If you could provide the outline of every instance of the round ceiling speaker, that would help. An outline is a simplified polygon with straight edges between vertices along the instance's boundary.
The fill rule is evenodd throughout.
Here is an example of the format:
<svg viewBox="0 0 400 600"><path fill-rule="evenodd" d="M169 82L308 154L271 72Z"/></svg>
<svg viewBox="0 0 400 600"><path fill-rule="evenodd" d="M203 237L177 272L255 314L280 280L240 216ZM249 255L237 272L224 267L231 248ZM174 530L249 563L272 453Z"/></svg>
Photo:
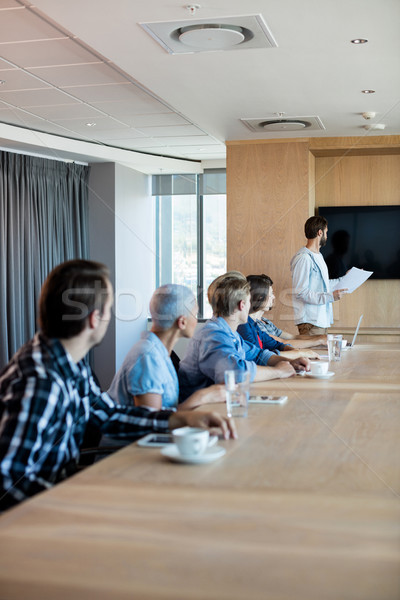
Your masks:
<svg viewBox="0 0 400 600"><path fill-rule="evenodd" d="M292 131L301 130L305 128L310 126L310 123L306 121L286 119L277 120L265 121L259 124L259 127L265 130L270 131Z"/></svg>
<svg viewBox="0 0 400 600"><path fill-rule="evenodd" d="M178 36L180 41L184 44L191 47L204 50L219 50L228 49L243 42L246 38L242 28L236 26L213 24L200 24L181 28Z"/></svg>

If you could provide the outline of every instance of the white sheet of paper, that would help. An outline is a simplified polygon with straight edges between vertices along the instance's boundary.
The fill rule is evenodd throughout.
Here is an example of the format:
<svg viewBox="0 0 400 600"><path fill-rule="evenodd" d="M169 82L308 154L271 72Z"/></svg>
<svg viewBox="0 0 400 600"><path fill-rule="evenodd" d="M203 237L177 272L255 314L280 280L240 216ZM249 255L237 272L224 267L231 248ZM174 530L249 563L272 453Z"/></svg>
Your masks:
<svg viewBox="0 0 400 600"><path fill-rule="evenodd" d="M351 293L361 285L371 276L373 272L368 271L352 267L341 279L339 283L334 287L332 291L339 289L348 289L347 293Z"/></svg>

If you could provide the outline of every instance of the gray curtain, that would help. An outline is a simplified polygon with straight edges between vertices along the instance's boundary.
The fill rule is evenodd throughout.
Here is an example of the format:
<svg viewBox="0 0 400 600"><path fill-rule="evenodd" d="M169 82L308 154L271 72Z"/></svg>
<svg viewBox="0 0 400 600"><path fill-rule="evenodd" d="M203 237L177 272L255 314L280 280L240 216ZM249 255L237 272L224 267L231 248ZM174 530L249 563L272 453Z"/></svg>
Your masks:
<svg viewBox="0 0 400 600"><path fill-rule="evenodd" d="M0 362L1 370L18 348L32 337L37 327L37 302L42 284L50 270L59 263L72 258L86 258L88 254L88 185L89 167L0 151Z"/></svg>

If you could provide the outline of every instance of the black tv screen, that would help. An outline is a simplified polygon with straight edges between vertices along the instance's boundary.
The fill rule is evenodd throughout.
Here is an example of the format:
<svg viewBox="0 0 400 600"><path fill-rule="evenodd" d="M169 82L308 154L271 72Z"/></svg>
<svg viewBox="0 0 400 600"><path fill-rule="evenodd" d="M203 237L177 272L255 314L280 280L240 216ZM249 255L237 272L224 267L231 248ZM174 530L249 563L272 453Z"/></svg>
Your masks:
<svg viewBox="0 0 400 600"><path fill-rule="evenodd" d="M357 206L335 207L322 207L318 208L318 214L328 219L328 238L327 243L321 250L327 264L330 278L336 278L345 274L347 270L353 266L373 272L372 279L400 279L400 206L387 206Z"/></svg>

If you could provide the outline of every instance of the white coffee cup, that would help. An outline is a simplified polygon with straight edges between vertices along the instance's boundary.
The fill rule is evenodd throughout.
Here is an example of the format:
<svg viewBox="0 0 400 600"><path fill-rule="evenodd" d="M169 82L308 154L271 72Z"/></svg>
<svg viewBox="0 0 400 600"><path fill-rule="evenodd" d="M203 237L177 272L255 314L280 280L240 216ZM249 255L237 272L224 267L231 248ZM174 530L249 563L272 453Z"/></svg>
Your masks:
<svg viewBox="0 0 400 600"><path fill-rule="evenodd" d="M209 431L204 429L189 427L188 426L172 430L172 433L174 442L178 449L179 453L183 456L195 456L203 454L208 446L210 437L209 435Z"/></svg>
<svg viewBox="0 0 400 600"><path fill-rule="evenodd" d="M346 347L347 345L347 340L343 339L342 340L342 349Z"/></svg>
<svg viewBox="0 0 400 600"><path fill-rule="evenodd" d="M321 361L310 361L310 371L312 375L325 375L328 371L329 364L327 361L323 361L319 360Z"/></svg>

